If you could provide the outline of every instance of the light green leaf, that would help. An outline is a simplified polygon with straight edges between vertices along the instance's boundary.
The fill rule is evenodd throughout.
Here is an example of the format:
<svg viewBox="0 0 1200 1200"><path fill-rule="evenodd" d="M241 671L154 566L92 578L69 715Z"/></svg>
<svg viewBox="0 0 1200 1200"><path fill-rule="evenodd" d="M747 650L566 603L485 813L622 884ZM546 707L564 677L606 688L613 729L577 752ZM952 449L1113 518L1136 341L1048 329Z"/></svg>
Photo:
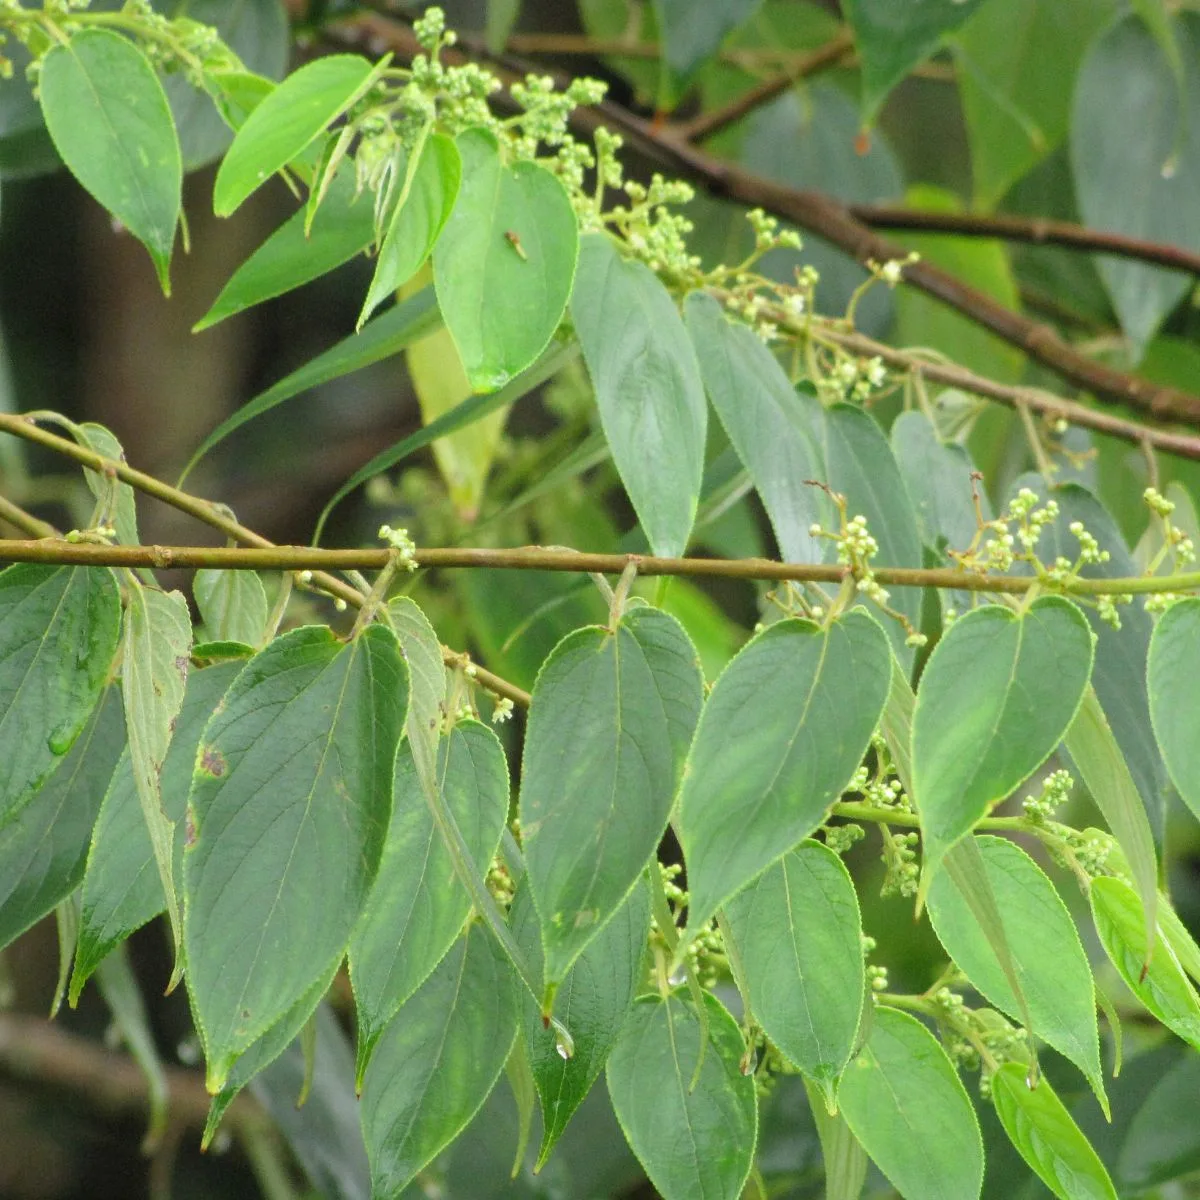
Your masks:
<svg viewBox="0 0 1200 1200"><path fill-rule="evenodd" d="M974 837L1002 922L1014 968L1022 990L1034 1034L1077 1065L1105 1105L1092 973L1071 916L1050 880L1024 851L1007 839L988 836ZM1020 1021L1027 1019L994 950L973 913L969 900L948 871L933 876L927 898L930 919L944 948L988 1002Z"/></svg>
<svg viewBox="0 0 1200 1200"><path fill-rule="evenodd" d="M613 631L592 627L577 630L561 642L543 665L533 692L524 750L520 810L527 878L541 922L548 999L584 947L622 903L656 849L665 828L702 697L702 682L694 649L678 622L653 608L631 608Z"/></svg>
<svg viewBox="0 0 1200 1200"><path fill-rule="evenodd" d="M219 167L214 185L213 209L217 216L228 216L275 173L303 152L329 125L363 95L380 69L359 55L340 54L320 58L297 69L257 105L238 130Z"/></svg>
<svg viewBox="0 0 1200 1200"><path fill-rule="evenodd" d="M836 1081L852 1055L858 1030L864 984L861 917L853 882L837 854L815 841L803 841L725 904L725 910L748 983L748 1005L770 1039L821 1091L827 1101L833 1098Z"/></svg>
<svg viewBox="0 0 1200 1200"><path fill-rule="evenodd" d="M743 648L718 679L704 709L688 761L676 824L687 866L690 903L687 926L693 935L729 897L818 827L862 760L887 698L892 669L887 637L872 617L855 609L822 630L809 621L791 619L772 625Z"/></svg>
<svg viewBox="0 0 1200 1200"><path fill-rule="evenodd" d="M269 608L266 593L260 577L255 571L202 569L194 575L194 594L205 628L207 640L239 642L252 647L259 647L266 637Z"/></svg>
<svg viewBox="0 0 1200 1200"><path fill-rule="evenodd" d="M0 830L23 811L80 733L102 692L116 651L120 614L119 595L114 575L109 569L56 567L37 564L16 564L0 572L0 745L6 747L0 761Z"/></svg>
<svg viewBox="0 0 1200 1200"><path fill-rule="evenodd" d="M1200 1001L1165 939L1156 931L1152 950L1147 950L1145 913L1136 893L1127 883L1114 877L1100 877L1092 880L1090 894L1093 917L1101 944L1127 986L1150 1013L1195 1049L1200 1049Z"/></svg>
<svg viewBox="0 0 1200 1200"><path fill-rule="evenodd" d="M93 197L147 247L165 293L170 294L169 265L181 206L182 162L178 138L165 93L148 59L130 40L106 29L86 28L74 34L66 44L55 45L44 58L38 82L39 95L48 130L60 155L74 176Z"/></svg>
<svg viewBox="0 0 1200 1200"><path fill-rule="evenodd" d="M979 1127L968 1095L940 1044L915 1018L884 1005L875 1009L870 1035L861 1053L844 1072L838 1095L840 1109L852 1131L904 1200L969 1200L980 1195L984 1162Z"/></svg>
<svg viewBox="0 0 1200 1200"><path fill-rule="evenodd" d="M234 1060L285 1014L341 956L378 871L392 800L393 764L406 710L409 678L394 633L374 624L345 646L325 627L302 627L278 638L245 665L202 735L188 807L189 843L184 853L185 933L190 995L207 1058L210 1091L223 1087Z"/></svg>
<svg viewBox="0 0 1200 1200"><path fill-rule="evenodd" d="M608 1091L626 1139L664 1200L738 1200L752 1164L757 1133L757 1107L754 1081L739 1066L746 1049L736 1022L713 995L705 993L705 1022L700 1021L690 1000L677 993L664 998L646 996L635 1003L607 1063Z"/></svg>
<svg viewBox="0 0 1200 1200"><path fill-rule="evenodd" d="M446 697L447 678L438 637L423 610L410 597L398 596L389 601L387 608L387 620L397 634L409 669L411 691L405 726L407 740L414 757L419 757L421 769L433 774Z"/></svg>
<svg viewBox="0 0 1200 1200"><path fill-rule="evenodd" d="M360 1085L372 1053L389 1021L440 961L462 931L472 900L455 873L454 865L423 796L411 745L401 746L396 759L393 811L378 875L349 947L350 971L358 1016L357 1079ZM496 853L508 811L509 783L504 750L491 730L475 721L463 721L440 740L436 767L438 787L482 876Z"/></svg>
<svg viewBox="0 0 1200 1200"><path fill-rule="evenodd" d="M603 428L623 483L655 555L682 555L695 517L703 471L707 409L696 356L673 298L645 264L624 258L609 235L595 232L582 238L578 275L570 309L594 389Z"/></svg>
<svg viewBox="0 0 1200 1200"><path fill-rule="evenodd" d="M430 254L455 204L462 178L462 165L457 146L449 137L434 133L426 138L415 165L410 158L404 182L380 249L376 266L356 328L360 328L376 308L414 275Z"/></svg>
<svg viewBox="0 0 1200 1200"><path fill-rule="evenodd" d="M1200 711L1196 703L1196 686L1200 669L1200 598L1187 598L1173 605L1158 621L1151 638L1147 669L1150 712L1156 739L1171 778L1181 797L1193 814L1200 818Z"/></svg>
<svg viewBox="0 0 1200 1200"><path fill-rule="evenodd" d="M1073 720L1087 688L1092 665L1092 638L1086 622L1076 606L1061 598L1048 596L1037 599L1022 616L999 604L978 608L955 621L943 635L924 669L913 718L913 798L921 820L927 876L932 875L945 851L966 834L985 813L1027 779L1057 746Z"/></svg>
<svg viewBox="0 0 1200 1200"><path fill-rule="evenodd" d="M134 546L139 544L134 488L114 477L110 478L85 467L84 474L89 488L98 501L103 517L114 525L116 532L116 541L123 545ZM111 460L125 462L123 448L111 431L97 423L87 422L74 427L74 432L81 445Z"/></svg>
<svg viewBox="0 0 1200 1200"><path fill-rule="evenodd" d="M457 139L463 172L457 202L433 250L434 276L439 305L475 391L494 391L531 365L545 349L564 314L574 278L579 246L577 220L563 185L544 168L528 161L504 166L495 136L484 129L470 129Z"/></svg>
<svg viewBox="0 0 1200 1200"><path fill-rule="evenodd" d="M517 1032L519 1013L514 975L502 953L482 927L471 926L438 967L398 1013L382 1036L365 1076L362 1095L362 1125L370 1162L373 1197L397 1196L429 1161L457 1136L482 1105L503 1068Z"/></svg>
<svg viewBox="0 0 1200 1200"><path fill-rule="evenodd" d="M795 562L821 562L825 549L809 531L813 522L827 524L832 510L823 492L805 481L824 476L824 459L820 442L821 408L810 396L793 388L774 356L745 324L729 320L716 300L702 293L692 293L685 304L686 318L707 393L724 427L751 476L767 510L783 559Z"/></svg>
<svg viewBox="0 0 1200 1200"><path fill-rule="evenodd" d="M870 1163L866 1153L841 1114L830 1114L818 1089L807 1080L803 1082L820 1143L825 1176L825 1200L859 1200Z"/></svg>
<svg viewBox="0 0 1200 1200"><path fill-rule="evenodd" d="M355 195L353 172L344 169L335 176L307 233L305 229L306 213L302 208L286 220L234 273L204 316L192 328L198 333L237 313L326 274L366 250L375 237L374 212L369 197Z"/></svg>
<svg viewBox="0 0 1200 1200"><path fill-rule="evenodd" d="M1044 1078L1032 1089L1027 1085L1025 1068L1018 1062L1007 1062L991 1078L992 1097L1000 1120L1010 1140L1028 1164L1060 1200L1118 1200L1117 1193L1100 1158Z"/></svg>

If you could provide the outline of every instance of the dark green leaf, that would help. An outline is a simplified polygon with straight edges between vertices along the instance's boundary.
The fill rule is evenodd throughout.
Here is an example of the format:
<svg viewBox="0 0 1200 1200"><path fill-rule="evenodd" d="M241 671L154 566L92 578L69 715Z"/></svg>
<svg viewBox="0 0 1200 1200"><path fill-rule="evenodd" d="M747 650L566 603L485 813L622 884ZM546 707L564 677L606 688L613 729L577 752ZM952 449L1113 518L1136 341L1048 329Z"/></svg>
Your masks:
<svg viewBox="0 0 1200 1200"><path fill-rule="evenodd" d="M338 117L365 92L378 73L375 65L359 55L342 54L322 57L296 70L257 105L237 132L219 167L214 185L213 210L219 216L228 216L272 176L304 151Z"/></svg>
<svg viewBox="0 0 1200 1200"><path fill-rule="evenodd" d="M37 564L16 564L0 572L0 742L5 748L0 764L0 830L19 815L73 744L99 698L117 648L120 608L116 579L109 569L55 567Z"/></svg>
<svg viewBox="0 0 1200 1200"><path fill-rule="evenodd" d="M827 1100L833 1098L836 1081L849 1060L856 1044L864 983L861 918L853 882L838 856L817 841L804 841L768 869L724 906L748 985L748 1004L771 1041L817 1085Z"/></svg>
<svg viewBox="0 0 1200 1200"><path fill-rule="evenodd" d="M457 1136L485 1100L504 1066L517 1031L519 1014L514 975L500 949L482 926L472 926L392 1021L379 1042L363 1082L362 1123L371 1168L372 1196L396 1196L435 1155Z"/></svg>
<svg viewBox="0 0 1200 1200"><path fill-rule="evenodd" d="M277 639L245 665L203 733L188 807L189 837L184 856L186 944L190 993L207 1056L210 1088L221 1088L236 1057L280 1019L343 954L350 933L376 876L391 807L393 764L407 705L408 677L394 633L373 624L345 647L324 627L301 627Z"/></svg>
<svg viewBox="0 0 1200 1200"><path fill-rule="evenodd" d="M569 1059L562 1056L556 1031L545 1026L535 1003L528 997L523 1006L524 1043L541 1106L543 1133L538 1159L539 1169L604 1067L640 985L650 923L650 906L646 886L638 883L612 919L578 957L560 987L556 999L556 1013L572 1037L573 1051ZM519 888L509 915L514 934L537 971L541 967L540 932L528 888Z"/></svg>
<svg viewBox="0 0 1200 1200"><path fill-rule="evenodd" d="M39 78L39 94L48 130L64 162L86 190L148 249L165 293L170 293L169 266L181 206L182 166L180 147L167 99L155 71L141 51L129 40L106 29L86 28L50 50L43 61Z"/></svg>
<svg viewBox="0 0 1200 1200"><path fill-rule="evenodd" d="M891 656L885 634L872 617L855 609L823 631L811 622L793 619L773 624L744 647L720 676L704 709L689 758L677 818L677 828L686 859L690 900L688 928L696 932L729 897L818 827L860 763L883 710L891 680Z"/></svg>
<svg viewBox="0 0 1200 1200"><path fill-rule="evenodd" d="M1128 15L1093 43L1079 73L1071 122L1071 156L1076 192L1084 223L1095 228L1200 251L1200 212L1190 201L1200 187L1200 16L1184 12L1173 22L1182 51L1186 108L1180 106L1181 91L1158 42L1140 18ZM1124 329L1138 356L1189 286L1189 276L1125 259L1098 256L1097 265ZM1121 95L1122 103L1112 104L1112 96Z"/></svg>
<svg viewBox="0 0 1200 1200"><path fill-rule="evenodd" d="M571 298L571 313L595 391L601 421L619 473L655 555L682 555L695 517L703 471L707 407L696 356L674 301L647 265L623 258L611 236L596 232L582 238L576 286Z"/></svg>
<svg viewBox="0 0 1200 1200"><path fill-rule="evenodd" d="M1043 1076L1032 1090L1026 1080L1026 1070L1019 1062L1007 1062L991 1078L992 1098L1004 1129L1022 1157L1060 1200L1118 1200L1117 1193L1101 1160Z"/></svg>
<svg viewBox="0 0 1200 1200"><path fill-rule="evenodd" d="M654 0L654 10L664 43L664 64L674 78L672 93L679 93L698 69L717 52L727 34L747 21L762 0L709 0L698 6L687 0Z"/></svg>
<svg viewBox="0 0 1200 1200"><path fill-rule="evenodd" d="M0 828L0 949L45 915L74 890L82 880L92 832L109 781L125 743L124 725L118 689L109 687L101 698L82 733L17 821Z"/></svg>
<svg viewBox="0 0 1200 1200"><path fill-rule="evenodd" d="M254 647L260 646L266 638L269 613L267 597L260 577L255 571L201 569L194 575L194 593L208 640L238 642Z"/></svg>
<svg viewBox="0 0 1200 1200"><path fill-rule="evenodd" d="M1200 818L1200 711L1196 703L1196 688L1200 667L1200 599L1190 597L1175 604L1159 619L1152 635L1147 669L1150 711L1155 735L1172 781L1191 812Z"/></svg>
<svg viewBox="0 0 1200 1200"><path fill-rule="evenodd" d="M475 128L457 138L463 174L458 199L433 252L434 276L439 305L474 391L494 391L531 365L545 349L564 314L574 278L579 246L577 220L563 185L544 168L528 161L504 166L494 134Z"/></svg>
<svg viewBox="0 0 1200 1200"><path fill-rule="evenodd" d="M1200 1125L1189 1119L1181 1119L1181 1115L1189 1113L1200 1088L1200 1058L1187 1054L1164 1074L1128 1123L1117 1169L1120 1180L1138 1192L1200 1170Z"/></svg>
<svg viewBox="0 0 1200 1200"><path fill-rule="evenodd" d="M615 1112L630 1145L664 1200L738 1200L752 1164L757 1132L757 1104L753 1078L742 1073L740 1062L746 1050L737 1024L714 996L704 994L708 1044L704 1046L705 1029L689 999L675 993L664 999L656 996L639 999L628 1016L606 1066L608 1087ZM699 1077L692 1082L699 1061Z"/></svg>
<svg viewBox="0 0 1200 1200"><path fill-rule="evenodd" d="M397 634L409 668L411 695L406 721L406 735L412 755L418 756L428 771L433 772L446 698L447 678L438 637L424 612L410 597L399 596L388 603L388 620Z"/></svg>
<svg viewBox="0 0 1200 1200"><path fill-rule="evenodd" d="M904 1200L969 1200L980 1195L983 1173L983 1149L977 1120L966 1092L946 1054L933 1036L913 1017L882 1005L874 1010L870 1036L861 1053L846 1070L838 1094L840 1108L852 1131Z"/></svg>
<svg viewBox="0 0 1200 1200"><path fill-rule="evenodd" d="M1070 915L1050 880L1024 851L1008 840L989 836L975 838L1003 923L1014 967L1032 1020L1032 1032L1078 1066L1103 1102L1104 1091L1091 969ZM972 912L969 901L947 871L933 876L927 897L930 918L940 941L974 987L993 1005L1020 1021L1026 1019L993 949Z"/></svg>
<svg viewBox="0 0 1200 1200"><path fill-rule="evenodd" d="M435 133L428 137L415 164L409 159L410 176L406 176L380 249L375 271L357 325L359 329L377 306L409 281L429 256L454 206L461 182L462 166L457 147L449 137Z"/></svg>
<svg viewBox="0 0 1200 1200"><path fill-rule="evenodd" d="M390 1019L436 966L460 934L472 900L455 874L454 862L439 833L421 789L410 739L397 754L392 817L376 881L349 947L350 969L358 1016L357 1078L360 1083L372 1052ZM509 783L504 752L493 732L476 721L464 721L440 739L436 769L438 786L482 877L495 854L508 811Z"/></svg>
<svg viewBox="0 0 1200 1200"><path fill-rule="evenodd" d="M817 1129L825 1174L825 1200L859 1200L869 1167L868 1157L841 1114L829 1114L819 1090L805 1079L805 1088L813 1121Z"/></svg>
<svg viewBox="0 0 1200 1200"><path fill-rule="evenodd" d="M524 750L520 812L527 877L541 922L547 987L559 983L578 954L622 903L656 849L670 813L692 727L701 704L702 683L694 649L678 622L653 608L631 608L613 631L594 627L580 629L563 640L543 666L534 689Z"/></svg>
<svg viewBox="0 0 1200 1200"><path fill-rule="evenodd" d="M926 665L917 696L913 722L913 799L920 815L925 851L925 871L931 875L945 851L966 834L991 806L1009 795L1051 754L1071 724L1087 688L1092 665L1092 639L1086 621L1074 605L1060 597L1037 599L1022 616L999 604L978 608L955 621L942 637Z"/></svg>

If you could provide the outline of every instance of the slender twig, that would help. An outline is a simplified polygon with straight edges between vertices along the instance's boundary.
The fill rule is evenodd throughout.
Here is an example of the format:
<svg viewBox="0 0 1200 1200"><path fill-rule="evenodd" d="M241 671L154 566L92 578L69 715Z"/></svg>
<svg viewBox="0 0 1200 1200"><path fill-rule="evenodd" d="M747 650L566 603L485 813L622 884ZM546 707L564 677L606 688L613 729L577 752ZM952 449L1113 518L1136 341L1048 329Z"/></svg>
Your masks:
<svg viewBox="0 0 1200 1200"><path fill-rule="evenodd" d="M75 443L44 430L28 417L0 412L0 430L39 444L100 473L116 477L138 490L192 516L244 546L267 551L275 549L275 543L234 520L222 507L182 491L121 461L109 459ZM361 592L332 574L314 570L308 583L356 608L366 601ZM527 707L530 699L529 693L490 671L476 664L475 680L487 689ZM464 659L463 653L443 646L443 659L450 665L460 665ZM19 545L28 543L13 542L0 545Z"/></svg>
<svg viewBox="0 0 1200 1200"><path fill-rule="evenodd" d="M705 112L690 120L672 125L672 132L687 141L698 142L714 135L740 120L756 109L768 103L786 91L795 83L839 62L853 47L853 36L849 30L844 30L835 37L778 74L761 82L744 92L726 106Z"/></svg>
<svg viewBox="0 0 1200 1200"><path fill-rule="evenodd" d="M852 216L874 229L903 230L991 238L1038 245L1053 245L1081 251L1109 254L1138 260L1194 274L1200 274L1200 254L1182 247L1095 229L1074 223L1037 217L1026 217L1001 214L988 215L911 209L883 204L851 204L846 207Z"/></svg>
<svg viewBox="0 0 1200 1200"><path fill-rule="evenodd" d="M36 538L54 537L57 531L54 526L36 517L0 494L0 518L13 527Z"/></svg>
<svg viewBox="0 0 1200 1200"><path fill-rule="evenodd" d="M842 565L789 563L760 558L735 559L670 557L581 551L533 546L512 549L477 547L417 548L412 557L422 569L478 569L546 571L620 576L634 566L637 576L715 577L752 580L839 584L847 578L847 569ZM124 567L171 568L205 568L297 571L382 569L390 562L391 551L378 549L333 549L273 545L269 548L190 546L121 546L54 539L0 541L0 561ZM990 593L1023 594L1038 582L1031 576L992 575L952 568L908 568L872 566L873 578L888 586L953 589ZM1200 588L1200 571L1180 575L1120 578L1078 578L1062 585L1064 593L1083 595L1178 592Z"/></svg>

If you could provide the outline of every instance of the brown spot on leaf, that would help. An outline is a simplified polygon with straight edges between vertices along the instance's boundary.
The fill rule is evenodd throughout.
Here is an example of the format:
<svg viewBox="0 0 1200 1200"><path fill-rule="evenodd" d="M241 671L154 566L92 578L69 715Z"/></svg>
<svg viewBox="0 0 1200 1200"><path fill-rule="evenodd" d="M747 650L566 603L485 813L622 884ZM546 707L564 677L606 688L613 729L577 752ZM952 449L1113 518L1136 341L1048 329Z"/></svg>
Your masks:
<svg viewBox="0 0 1200 1200"><path fill-rule="evenodd" d="M199 769L209 775L216 778L222 777L226 769L226 763L222 754L213 745L202 748L199 760Z"/></svg>

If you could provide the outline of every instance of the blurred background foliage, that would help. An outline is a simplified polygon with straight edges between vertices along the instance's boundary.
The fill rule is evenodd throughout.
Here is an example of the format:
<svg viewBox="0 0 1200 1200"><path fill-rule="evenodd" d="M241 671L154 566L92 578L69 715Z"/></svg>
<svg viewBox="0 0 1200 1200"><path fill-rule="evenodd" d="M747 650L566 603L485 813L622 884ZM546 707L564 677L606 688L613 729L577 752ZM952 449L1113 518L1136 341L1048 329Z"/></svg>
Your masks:
<svg viewBox="0 0 1200 1200"><path fill-rule="evenodd" d="M448 21L551 69L605 78L615 102L683 127L842 38L827 64L705 141L705 149L788 186L819 189L845 201L904 203L927 210L1027 215L1073 220L1200 249L1200 15L1149 0L973 0L948 38L899 68L897 87L863 69L834 0L656 0L447 0ZM184 188L192 251L175 262L173 299L164 301L144 253L56 165L19 68L0 88L0 404L7 410L51 409L110 426L137 467L173 479L206 433L242 404L351 332L372 267L364 260L195 335L191 330L233 271L296 207L283 185L265 187L229 221L211 216L212 159L226 136L212 114L175 90L190 173ZM280 1131L255 1152L197 1154L195 1130L174 1128L152 1163L139 1156L140 1120L21 1074L0 1038L0 1192L2 1200L102 1200L137 1197L365 1196L365 1165L341 1130L355 1120L343 995L336 988L322 1022L313 1095L296 1110L302 1060L296 1047L254 1084ZM561 545L604 552L642 548L600 432L579 362L534 395L408 461L341 504L323 540L329 545L371 543L381 522L407 527L419 545ZM201 462L189 487L231 505L241 520L277 542L305 544L324 502L359 465L466 397L467 385L444 330L395 358L315 388L242 429ZM1188 276L1138 264L975 237L896 233L896 240L1109 363L1190 391L1200 382L1200 318ZM1113 1126L1047 1051L1045 1067L1125 1193L1173 1199L1200 1194L1200 1122L1173 1119L1200 1095L1200 1063L1129 1009L1123 1072L1111 1085ZM598 1087L539 1177L525 1160L510 1180L519 1124L514 1090L502 1082L466 1134L444 1155L424 1196L571 1199L652 1196ZM473 570L421 575L411 589L443 638L526 689L555 642L606 612L593 584L564 575ZM1064 389L1018 350L912 289L873 289L856 312L861 330L899 345L926 348L999 380ZM162 7L217 25L251 68L278 78L288 63L328 49L326 30L354 23L355 10L338 0L162 0ZM897 991L927 988L945 965L934 937L905 900L878 898L882 867L871 838L849 856L864 901L864 921ZM708 471L691 553L724 556L775 555L769 524L713 421ZM745 581L674 582L655 592L697 641L711 682L763 612L765 588ZM771 1196L801 1198L824 1192L816 1132L799 1077L780 1081L764 1110L759 1161ZM1074 430L1068 472L1099 495L1131 548L1145 529L1146 460L1130 445ZM89 507L81 479L34 452L0 444L4 494L67 527L83 524ZM158 925L134 937L132 959L163 1055L183 1064L195 1055L183 996L159 999L169 963ZM2 1004L13 1013L44 1013L58 972L54 922L42 922L0 959ZM968 444L994 500L1033 464L1016 414L993 407L973 423ZM799 260L820 270L820 310L840 313L866 273L835 248L809 237L801 255L775 251L765 269L789 280ZM741 210L703 194L692 203L695 249L709 262L739 260L753 243ZM1193 822L1167 822L1169 886L1186 921L1200 924L1200 845ZM982 1103L990 1199L1043 1196ZM143 505L144 542L194 542L205 534L172 509ZM92 988L59 1025L85 1037L103 1037L108 1013ZM1200 464L1160 456L1161 480L1200 496ZM901 409L895 396L875 408L886 427ZM966 403L951 395L941 405L948 422ZM877 1174L865 1194L890 1194Z"/></svg>

